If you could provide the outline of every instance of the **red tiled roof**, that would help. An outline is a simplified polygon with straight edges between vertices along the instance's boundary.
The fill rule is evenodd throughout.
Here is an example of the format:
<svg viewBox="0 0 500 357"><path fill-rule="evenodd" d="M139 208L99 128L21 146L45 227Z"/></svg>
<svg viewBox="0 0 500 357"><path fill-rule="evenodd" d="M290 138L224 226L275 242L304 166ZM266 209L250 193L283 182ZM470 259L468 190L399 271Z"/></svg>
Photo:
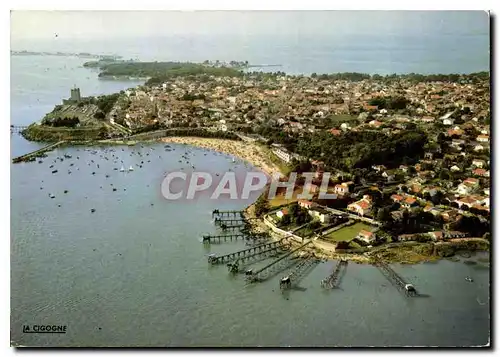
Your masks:
<svg viewBox="0 0 500 357"><path fill-rule="evenodd" d="M365 230L361 230L359 233L359 235L362 235L369 238L370 237L374 234L373 233Z"/></svg>
<svg viewBox="0 0 500 357"><path fill-rule="evenodd" d="M371 206L370 202L369 202L365 200L361 200L361 201L356 202L361 208L365 210L369 208Z"/></svg>
<svg viewBox="0 0 500 357"><path fill-rule="evenodd" d="M457 135L461 136L463 134L463 130L458 129L460 130L449 129L447 132L449 136Z"/></svg>
<svg viewBox="0 0 500 357"><path fill-rule="evenodd" d="M416 201L416 199L412 197L407 197L405 200L406 203L411 204L415 203Z"/></svg>
<svg viewBox="0 0 500 357"><path fill-rule="evenodd" d="M468 182L472 184L476 184L480 181L478 179L474 178L466 178L468 179L464 180L464 183L467 183Z"/></svg>
<svg viewBox="0 0 500 357"><path fill-rule="evenodd" d="M403 196L395 194L391 195L391 198L395 201L401 201L405 198Z"/></svg>
<svg viewBox="0 0 500 357"><path fill-rule="evenodd" d="M467 197L463 197L455 201L462 203L471 204L477 201L473 198L469 196L465 196Z"/></svg>

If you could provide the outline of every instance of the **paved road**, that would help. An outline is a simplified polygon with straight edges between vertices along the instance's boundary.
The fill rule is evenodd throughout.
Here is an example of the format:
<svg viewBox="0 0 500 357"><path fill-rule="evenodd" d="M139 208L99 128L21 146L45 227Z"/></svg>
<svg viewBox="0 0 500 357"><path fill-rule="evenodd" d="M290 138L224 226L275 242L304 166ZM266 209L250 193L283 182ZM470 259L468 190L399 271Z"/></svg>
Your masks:
<svg viewBox="0 0 500 357"><path fill-rule="evenodd" d="M340 215L346 215L350 218L356 220L361 220L369 223L375 225L380 226L381 224L377 221L373 219L365 217L358 216L358 215L342 211L324 206L319 206L321 207L332 213Z"/></svg>

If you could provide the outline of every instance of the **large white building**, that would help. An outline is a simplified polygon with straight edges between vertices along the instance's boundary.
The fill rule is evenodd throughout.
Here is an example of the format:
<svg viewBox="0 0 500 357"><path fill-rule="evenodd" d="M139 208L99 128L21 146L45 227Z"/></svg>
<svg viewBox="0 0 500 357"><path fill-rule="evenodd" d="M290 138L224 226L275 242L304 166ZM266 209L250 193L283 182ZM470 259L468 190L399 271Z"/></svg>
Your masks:
<svg viewBox="0 0 500 357"><path fill-rule="evenodd" d="M273 148L273 153L277 156L282 160L288 163L291 161L291 156L289 152L285 149L279 148L275 148L274 150Z"/></svg>

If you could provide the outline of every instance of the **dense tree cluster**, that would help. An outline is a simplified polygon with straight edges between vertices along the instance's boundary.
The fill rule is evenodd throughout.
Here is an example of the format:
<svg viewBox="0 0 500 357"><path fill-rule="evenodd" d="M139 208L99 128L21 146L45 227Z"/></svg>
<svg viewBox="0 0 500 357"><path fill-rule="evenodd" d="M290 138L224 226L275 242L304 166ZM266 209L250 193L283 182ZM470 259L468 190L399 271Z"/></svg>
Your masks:
<svg viewBox="0 0 500 357"><path fill-rule="evenodd" d="M199 100L205 100L206 96L203 94L196 94L186 93L182 96L181 96L180 100L188 101Z"/></svg>
<svg viewBox="0 0 500 357"><path fill-rule="evenodd" d="M99 110L103 112L105 115L109 113L118 99L120 95L120 93L113 93L115 94L99 96L96 100L96 105L98 106Z"/></svg>
<svg viewBox="0 0 500 357"><path fill-rule="evenodd" d="M402 97L378 97L371 99L369 102L370 105L374 105L378 107L378 109L391 109L396 110L405 109L410 102L406 98Z"/></svg>
<svg viewBox="0 0 500 357"><path fill-rule="evenodd" d="M482 237L485 233L490 232L491 229L489 221L481 221L478 217L474 216L468 216L464 215L450 226L454 230L468 233L474 237Z"/></svg>
<svg viewBox="0 0 500 357"><path fill-rule="evenodd" d="M394 136L384 135L378 132L367 131L355 132L351 131L338 136L334 136L327 132L323 132L311 134L306 134L298 140L296 147L296 152L301 155L310 158L323 160L328 168L349 171L356 168L368 168L374 165L382 163L387 167L396 167L403 163L411 161L415 161L423 155L425 142L427 142L427 138L426 134L420 131L403 131Z"/></svg>
<svg viewBox="0 0 500 357"><path fill-rule="evenodd" d="M421 208L411 211L407 210L403 211L402 219L394 221L391 216L385 215L385 209L382 209L384 213L381 213L385 216L379 218L385 218L382 222L385 230L395 235L403 234L422 233L438 229L441 229L443 223L441 219L433 216L430 212L424 212Z"/></svg>
<svg viewBox="0 0 500 357"><path fill-rule="evenodd" d="M280 222L280 226L286 226L290 224L294 224L298 226L311 221L312 217L309 215L307 210L300 207L297 203L292 203L288 208L288 214L283 216Z"/></svg>
<svg viewBox="0 0 500 357"><path fill-rule="evenodd" d="M352 72L344 72L344 73L322 74L319 75L315 73L312 73L311 77L313 78L317 78L321 80L333 80L331 81L338 80L359 81L372 78L369 74L368 74Z"/></svg>
<svg viewBox="0 0 500 357"><path fill-rule="evenodd" d="M79 118L75 116L69 116L71 117L65 116L67 117L60 117L50 118L43 121L43 124L46 125L54 127L64 127L75 128L80 122Z"/></svg>

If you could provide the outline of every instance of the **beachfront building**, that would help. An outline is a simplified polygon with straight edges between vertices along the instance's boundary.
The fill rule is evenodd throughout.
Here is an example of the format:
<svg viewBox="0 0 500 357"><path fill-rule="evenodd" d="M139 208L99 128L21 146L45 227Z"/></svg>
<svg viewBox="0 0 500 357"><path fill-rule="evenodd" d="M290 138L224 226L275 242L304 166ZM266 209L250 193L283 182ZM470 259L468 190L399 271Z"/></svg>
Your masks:
<svg viewBox="0 0 500 357"><path fill-rule="evenodd" d="M279 145L275 144L273 144L274 148L272 150L273 153L282 160L287 163L288 163L291 161L292 157L291 153L287 150Z"/></svg>

